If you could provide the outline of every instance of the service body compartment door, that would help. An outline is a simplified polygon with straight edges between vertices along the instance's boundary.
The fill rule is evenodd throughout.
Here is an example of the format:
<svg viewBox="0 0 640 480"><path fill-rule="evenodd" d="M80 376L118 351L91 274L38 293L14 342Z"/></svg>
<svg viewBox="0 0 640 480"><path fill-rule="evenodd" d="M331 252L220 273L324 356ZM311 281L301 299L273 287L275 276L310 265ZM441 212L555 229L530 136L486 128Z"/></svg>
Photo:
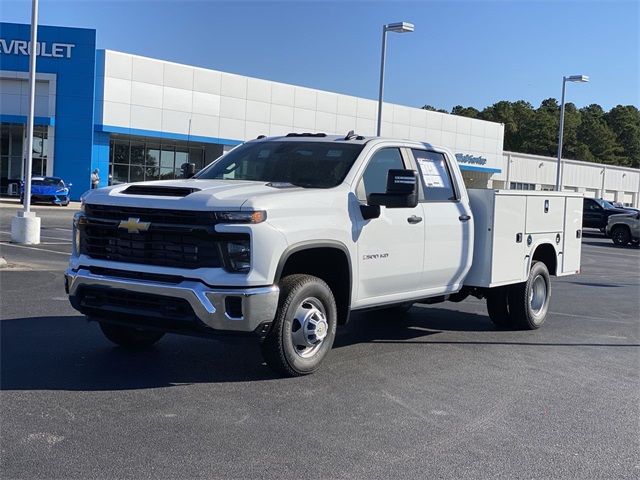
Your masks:
<svg viewBox="0 0 640 480"><path fill-rule="evenodd" d="M525 254L526 237L525 232L525 218L523 214L527 207L527 196L515 196L495 195L495 210L492 255L492 272L491 283L498 284L523 281L523 265Z"/></svg>
<svg viewBox="0 0 640 480"><path fill-rule="evenodd" d="M564 236L562 266L561 265L562 274L570 274L578 272L580 268L581 254L583 199L580 197L566 197L566 210L564 228Z"/></svg>
<svg viewBox="0 0 640 480"><path fill-rule="evenodd" d="M526 215L526 234L554 232L561 232L564 224L564 219L565 197L557 196L536 195L527 197Z"/></svg>

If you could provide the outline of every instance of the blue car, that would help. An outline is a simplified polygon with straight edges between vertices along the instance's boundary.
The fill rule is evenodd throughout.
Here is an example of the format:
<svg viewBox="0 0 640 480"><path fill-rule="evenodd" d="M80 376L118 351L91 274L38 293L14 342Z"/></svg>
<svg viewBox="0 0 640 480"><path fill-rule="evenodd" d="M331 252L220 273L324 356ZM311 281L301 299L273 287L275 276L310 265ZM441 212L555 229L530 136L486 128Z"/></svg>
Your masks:
<svg viewBox="0 0 640 480"><path fill-rule="evenodd" d="M73 184L66 184L60 177L32 177L31 182L31 203L36 203L40 202L63 206L67 206L70 201L70 188ZM22 183L20 192L21 202L24 203L24 183Z"/></svg>

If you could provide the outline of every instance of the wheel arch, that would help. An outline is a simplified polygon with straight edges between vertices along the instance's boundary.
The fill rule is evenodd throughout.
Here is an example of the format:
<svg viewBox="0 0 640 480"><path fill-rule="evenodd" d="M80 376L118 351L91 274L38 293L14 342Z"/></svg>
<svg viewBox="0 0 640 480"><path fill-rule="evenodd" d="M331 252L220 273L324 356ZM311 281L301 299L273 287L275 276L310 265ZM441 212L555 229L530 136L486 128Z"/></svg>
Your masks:
<svg viewBox="0 0 640 480"><path fill-rule="evenodd" d="M529 267L530 268L534 261L540 261L546 265L550 275L557 275L558 254L554 245L548 242L544 242L534 246L533 253L531 256L531 261Z"/></svg>
<svg viewBox="0 0 640 480"><path fill-rule="evenodd" d="M352 288L352 269L351 258L348 248L341 242L329 240L312 240L289 246L283 253L278 263L275 278L276 284L283 277L291 274L300 273L317 276L328 284L334 295L338 312L338 324L344 324L348 322L350 311Z"/></svg>

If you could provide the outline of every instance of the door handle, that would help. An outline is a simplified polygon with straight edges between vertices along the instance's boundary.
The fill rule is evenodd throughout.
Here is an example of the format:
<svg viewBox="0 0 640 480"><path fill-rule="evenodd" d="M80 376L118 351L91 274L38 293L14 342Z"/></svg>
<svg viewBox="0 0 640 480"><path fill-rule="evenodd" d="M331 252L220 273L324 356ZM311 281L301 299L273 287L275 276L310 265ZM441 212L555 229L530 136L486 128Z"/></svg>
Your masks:
<svg viewBox="0 0 640 480"><path fill-rule="evenodd" d="M412 224L416 224L421 222L423 220L422 217L419 217L415 215L411 215L413 216L407 218L408 223Z"/></svg>
<svg viewBox="0 0 640 480"><path fill-rule="evenodd" d="M460 215L459 218L460 221L465 222L471 219L471 216L466 214L462 214L464 215Z"/></svg>

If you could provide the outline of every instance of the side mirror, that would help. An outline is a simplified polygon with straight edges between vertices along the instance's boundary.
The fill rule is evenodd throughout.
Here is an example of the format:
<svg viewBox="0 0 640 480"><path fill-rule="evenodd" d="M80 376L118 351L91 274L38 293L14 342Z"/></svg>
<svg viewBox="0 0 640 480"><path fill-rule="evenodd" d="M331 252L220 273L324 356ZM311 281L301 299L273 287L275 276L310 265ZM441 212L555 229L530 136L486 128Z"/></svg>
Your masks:
<svg viewBox="0 0 640 480"><path fill-rule="evenodd" d="M417 178L415 170L394 169L388 170L386 193L373 193L367 196L369 206L384 206L388 208L412 208L416 207L418 203L417 186Z"/></svg>

